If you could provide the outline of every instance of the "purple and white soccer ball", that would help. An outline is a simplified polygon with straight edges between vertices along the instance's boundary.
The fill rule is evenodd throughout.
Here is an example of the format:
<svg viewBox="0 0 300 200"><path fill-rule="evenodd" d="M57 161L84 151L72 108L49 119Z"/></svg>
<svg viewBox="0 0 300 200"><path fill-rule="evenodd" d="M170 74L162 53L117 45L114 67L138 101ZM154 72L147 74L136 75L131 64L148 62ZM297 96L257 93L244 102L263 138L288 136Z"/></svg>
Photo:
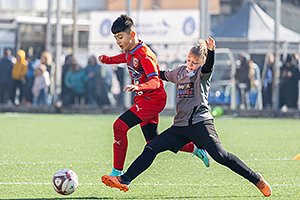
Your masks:
<svg viewBox="0 0 300 200"><path fill-rule="evenodd" d="M52 180L53 186L56 192L63 195L68 195L73 193L77 188L79 184L78 177L76 173L72 170L68 169L61 169L54 174Z"/></svg>

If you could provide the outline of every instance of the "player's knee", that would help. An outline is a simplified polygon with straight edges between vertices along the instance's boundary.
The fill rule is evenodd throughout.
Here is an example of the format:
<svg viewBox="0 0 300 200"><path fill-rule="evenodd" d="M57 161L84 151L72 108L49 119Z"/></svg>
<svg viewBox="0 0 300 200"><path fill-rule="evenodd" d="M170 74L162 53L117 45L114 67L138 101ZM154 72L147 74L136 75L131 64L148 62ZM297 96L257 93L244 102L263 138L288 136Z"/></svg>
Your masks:
<svg viewBox="0 0 300 200"><path fill-rule="evenodd" d="M118 118L114 123L113 126L114 133L115 135L118 134L126 134L128 130L129 129L127 124L125 122Z"/></svg>
<svg viewBox="0 0 300 200"><path fill-rule="evenodd" d="M158 135L157 130L157 124L148 124L146 125L141 127L142 131L144 135L144 137L147 143L148 143Z"/></svg>
<svg viewBox="0 0 300 200"><path fill-rule="evenodd" d="M218 152L218 154L214 156L213 157L214 160L218 162L218 163L223 165L227 165L228 161L228 153L226 152Z"/></svg>
<svg viewBox="0 0 300 200"><path fill-rule="evenodd" d="M157 153L158 152L154 151L156 150L151 147L152 146L146 145L144 149L145 154L147 154L147 156L154 157L156 157Z"/></svg>

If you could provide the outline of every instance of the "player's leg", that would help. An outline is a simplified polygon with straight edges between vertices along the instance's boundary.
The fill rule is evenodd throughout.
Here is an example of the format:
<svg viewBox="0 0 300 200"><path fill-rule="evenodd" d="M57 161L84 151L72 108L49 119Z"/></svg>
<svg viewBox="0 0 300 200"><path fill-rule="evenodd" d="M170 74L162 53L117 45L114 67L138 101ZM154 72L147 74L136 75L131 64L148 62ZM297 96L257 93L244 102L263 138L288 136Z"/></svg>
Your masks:
<svg viewBox="0 0 300 200"><path fill-rule="evenodd" d="M142 123L144 122L140 123L142 132L145 140L146 142L147 143L148 143L158 135L158 131L157 130L158 124L150 123Z"/></svg>
<svg viewBox="0 0 300 200"><path fill-rule="evenodd" d="M157 126L158 128L159 117L159 113L163 110L165 106L165 102L158 99L154 99L150 100L146 99L141 99L143 100L139 100L136 104L136 109L133 108L132 110L142 121L140 124L141 129L146 143L150 142L153 139L158 135Z"/></svg>
<svg viewBox="0 0 300 200"><path fill-rule="evenodd" d="M172 148L172 144L167 140L162 137L157 136L159 137L154 138L151 142L146 145L142 153L129 167L125 174L121 176L121 178L124 182L124 183L128 184L144 171L150 167L154 160L157 155L158 154L167 150L171 150Z"/></svg>
<svg viewBox="0 0 300 200"><path fill-rule="evenodd" d="M180 151L190 153L194 155L202 161L206 167L209 167L210 163L207 152L202 148L197 148L195 144L192 141L181 148ZM139 125L141 125L141 129L143 133L145 139L147 143L157 136L158 134L157 128L157 124L153 124L156 122L158 122L158 116L157 116L152 119L149 121L153 123L148 123L143 122Z"/></svg>
<svg viewBox="0 0 300 200"><path fill-rule="evenodd" d="M129 190L129 186L130 182L147 169L153 162L155 158L158 153L169 149L173 147L172 146L167 140L162 139L162 137L157 136L146 145L142 153L135 160L129 167L126 173L120 176L115 177L117 176L106 175L102 176L101 181L106 185L113 188L117 188L125 192Z"/></svg>
<svg viewBox="0 0 300 200"><path fill-rule="evenodd" d="M115 176L117 176L121 174L123 169L127 151L128 144L127 133L129 129L138 124L141 123L142 120L137 116L130 110L125 111L120 117L117 118L113 125L114 138L113 149L113 167L112 171L110 175Z"/></svg>
<svg viewBox="0 0 300 200"><path fill-rule="evenodd" d="M141 124L140 122L142 132L143 132L144 137L147 143L151 141L153 139L158 135L158 133L157 129L158 125L153 123L148 123L142 122ZM198 149L194 144L195 143L190 142L180 149L180 151L191 153L194 153L195 150ZM153 119L152 121L154 121ZM158 121L157 119L156 121Z"/></svg>
<svg viewBox="0 0 300 200"><path fill-rule="evenodd" d="M146 143L148 143L153 139L159 134L157 129L158 127L159 118L158 114L149 119L149 117L153 115L154 113L152 110L150 114L149 112L147 119L145 116L147 115L145 114L142 115L144 120L140 124L143 135L145 139ZM186 144L180 151L192 153L194 152L196 146L191 142L191 143Z"/></svg>
<svg viewBox="0 0 300 200"><path fill-rule="evenodd" d="M212 158L220 164L225 166L229 168L236 173L240 175L258 187L260 183L264 186L263 190L259 188L265 196L270 196L272 191L268 183L264 180L260 174L256 173L251 169L242 161L236 156L226 151L223 147L216 132L213 122L213 120L208 120L197 124L195 128L199 133L199 130L201 134L192 134L192 141L195 141L197 145L202 145L207 151Z"/></svg>
<svg viewBox="0 0 300 200"><path fill-rule="evenodd" d="M236 156L226 151L221 144L222 143L213 143L205 145L205 147L212 158L220 164L221 164L229 168L236 173L240 175L257 186L260 191L266 196L270 196L272 192L270 185L267 183L259 173L256 173L251 169L241 160Z"/></svg>
<svg viewBox="0 0 300 200"><path fill-rule="evenodd" d="M133 180L147 169L148 169L153 162L157 154L164 151L169 150L176 152L189 141L184 138L178 139L176 135L171 133L175 131L171 127L165 131L160 135L156 137L152 140L145 146L144 150L140 156L136 158L134 162L130 165L126 173L119 177L105 176L102 177L102 182L108 186L112 187L117 188L126 192L129 188L129 183Z"/></svg>
<svg viewBox="0 0 300 200"><path fill-rule="evenodd" d="M149 120L159 115L157 114L162 111L165 105L165 101L154 100L150 98L141 98L136 101L131 108L119 117L115 122L113 127L114 131L114 167L112 171L111 175L117 176L122 174L123 169L127 151L128 144L127 135L127 131L132 127L140 123L145 124L145 121L154 123L153 124L158 123L158 116L154 122ZM153 127L150 129L153 130Z"/></svg>

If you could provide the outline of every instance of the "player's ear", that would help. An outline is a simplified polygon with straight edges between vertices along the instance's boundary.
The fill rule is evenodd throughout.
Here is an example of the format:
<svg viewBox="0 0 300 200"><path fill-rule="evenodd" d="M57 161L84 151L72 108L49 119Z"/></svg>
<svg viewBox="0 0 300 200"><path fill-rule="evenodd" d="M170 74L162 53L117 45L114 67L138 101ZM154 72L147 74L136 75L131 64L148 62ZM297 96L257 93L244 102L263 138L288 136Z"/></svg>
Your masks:
<svg viewBox="0 0 300 200"><path fill-rule="evenodd" d="M135 38L136 34L136 32L135 31L131 31L130 34L130 38L133 38L131 39Z"/></svg>

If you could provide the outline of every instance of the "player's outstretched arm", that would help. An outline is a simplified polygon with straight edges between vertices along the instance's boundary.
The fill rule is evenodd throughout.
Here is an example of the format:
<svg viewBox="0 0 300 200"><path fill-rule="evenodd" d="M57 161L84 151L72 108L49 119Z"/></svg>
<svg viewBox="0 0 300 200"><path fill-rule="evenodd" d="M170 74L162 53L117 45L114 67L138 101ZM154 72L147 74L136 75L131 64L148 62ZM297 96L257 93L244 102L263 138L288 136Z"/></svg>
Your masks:
<svg viewBox="0 0 300 200"><path fill-rule="evenodd" d="M214 59L215 59L214 56L215 52L214 54L215 47L216 49L215 40L210 36L209 35L208 39L205 40L207 46L208 52L207 58L206 61L201 70L202 73L211 73L213 71Z"/></svg>
<svg viewBox="0 0 300 200"><path fill-rule="evenodd" d="M104 64L108 64L109 58L108 56L104 55L100 55L98 58L99 62Z"/></svg>
<svg viewBox="0 0 300 200"><path fill-rule="evenodd" d="M113 64L126 63L126 58L125 53L121 53L121 54L114 56L110 57L105 55L100 55L98 58L99 62L106 64Z"/></svg>

